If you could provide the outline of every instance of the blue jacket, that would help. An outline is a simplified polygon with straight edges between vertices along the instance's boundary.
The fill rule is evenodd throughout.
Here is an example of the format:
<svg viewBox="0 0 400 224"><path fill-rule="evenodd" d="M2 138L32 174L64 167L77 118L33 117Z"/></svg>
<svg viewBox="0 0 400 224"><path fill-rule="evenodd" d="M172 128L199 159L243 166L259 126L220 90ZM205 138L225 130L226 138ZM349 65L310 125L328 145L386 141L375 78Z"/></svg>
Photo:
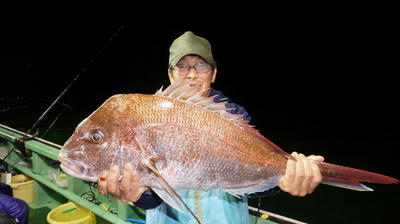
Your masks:
<svg viewBox="0 0 400 224"><path fill-rule="evenodd" d="M247 197L243 197L239 199L219 189L215 189L207 191L189 190L179 190L178 193L193 212L202 219L202 223L249 223L249 215L248 210ZM197 223L195 219L190 215L181 213L172 208L161 200L155 193L149 192L145 192L135 205L144 209L149 209L146 213L146 223ZM243 107L234 103L221 92L215 89L211 89L209 96L216 96L213 101L217 103L219 102L226 101L226 108L237 108L234 110L229 110L227 111L233 114L242 114L244 119L250 123L251 121L251 117ZM274 188L265 192L251 195L256 197L268 195L274 195L279 191Z"/></svg>

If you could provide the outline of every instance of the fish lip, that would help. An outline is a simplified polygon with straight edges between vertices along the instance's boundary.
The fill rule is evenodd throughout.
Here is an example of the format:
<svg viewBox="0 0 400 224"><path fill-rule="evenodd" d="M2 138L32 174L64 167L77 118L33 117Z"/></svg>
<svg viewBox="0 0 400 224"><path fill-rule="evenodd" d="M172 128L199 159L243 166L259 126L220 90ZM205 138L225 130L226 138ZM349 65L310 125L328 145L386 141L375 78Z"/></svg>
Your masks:
<svg viewBox="0 0 400 224"><path fill-rule="evenodd" d="M58 159L61 163L60 167L64 170L64 169L68 169L69 172L80 173L80 168L76 166L78 164L75 164L69 160L63 157L64 156L60 153L58 156ZM66 167L62 164L64 164L68 165L69 168Z"/></svg>
<svg viewBox="0 0 400 224"><path fill-rule="evenodd" d="M65 158L64 158L62 154L60 153L58 156L58 160L61 162L60 167L65 173L73 177L87 181L93 182L97 182L98 181L98 177L94 176L95 177L89 177L85 175L87 172L87 171L84 167ZM67 165L68 167L64 166Z"/></svg>

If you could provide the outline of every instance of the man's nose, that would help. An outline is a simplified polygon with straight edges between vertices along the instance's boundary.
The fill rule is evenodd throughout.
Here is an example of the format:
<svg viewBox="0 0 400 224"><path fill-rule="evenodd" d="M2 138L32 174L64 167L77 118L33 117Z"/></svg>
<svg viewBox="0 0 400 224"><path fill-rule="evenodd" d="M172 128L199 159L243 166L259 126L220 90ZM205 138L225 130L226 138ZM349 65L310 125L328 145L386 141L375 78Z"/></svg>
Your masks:
<svg viewBox="0 0 400 224"><path fill-rule="evenodd" d="M194 79L198 77L198 74L196 70L192 67L192 69L191 67L188 73L187 76L188 79Z"/></svg>

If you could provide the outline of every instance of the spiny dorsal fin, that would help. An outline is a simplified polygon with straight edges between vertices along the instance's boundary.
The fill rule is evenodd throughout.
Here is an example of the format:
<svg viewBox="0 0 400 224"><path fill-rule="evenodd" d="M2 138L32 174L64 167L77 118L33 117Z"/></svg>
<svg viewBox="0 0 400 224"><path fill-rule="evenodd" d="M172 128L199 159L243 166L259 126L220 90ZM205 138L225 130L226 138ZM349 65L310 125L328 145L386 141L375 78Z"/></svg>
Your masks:
<svg viewBox="0 0 400 224"><path fill-rule="evenodd" d="M243 115L237 115L229 113L227 111L236 109L234 108L229 108L225 107L226 101L215 103L214 100L215 96L207 97L203 96L204 90L202 91L200 85L190 86L190 80L178 80L172 84L164 90L160 89L153 95L158 96L162 96L181 100L188 103L200 106L203 108L216 113L225 118L243 127L247 127L252 129L252 132L258 133L257 129L253 129L253 126L249 125L247 121L243 119Z"/></svg>

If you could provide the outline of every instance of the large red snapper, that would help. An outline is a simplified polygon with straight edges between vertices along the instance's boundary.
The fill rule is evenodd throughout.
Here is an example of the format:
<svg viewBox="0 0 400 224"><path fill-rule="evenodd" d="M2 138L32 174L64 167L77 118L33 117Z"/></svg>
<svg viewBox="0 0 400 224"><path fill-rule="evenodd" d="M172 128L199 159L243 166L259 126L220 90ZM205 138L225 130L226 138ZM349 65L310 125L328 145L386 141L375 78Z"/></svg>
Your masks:
<svg viewBox="0 0 400 224"><path fill-rule="evenodd" d="M71 176L90 181L97 181L101 172L109 170L112 165L117 165L122 169L125 163L130 163L138 170L141 185L151 187L165 202L182 211L182 204L177 200L174 190L183 189L194 189L205 190L219 188L236 195L262 191L277 185L279 179L285 172L287 160L293 158L268 140L239 116L228 113L224 103L214 103L212 97L201 97L200 86L191 87L188 82L176 82L164 91L158 91L155 95L137 94L124 94L112 96L77 127L74 133L64 145L59 154L62 169ZM321 162L317 163L323 176L323 183L355 190L368 191L372 190L359 182L366 182L387 184L399 182L395 178L360 170Z"/></svg>

